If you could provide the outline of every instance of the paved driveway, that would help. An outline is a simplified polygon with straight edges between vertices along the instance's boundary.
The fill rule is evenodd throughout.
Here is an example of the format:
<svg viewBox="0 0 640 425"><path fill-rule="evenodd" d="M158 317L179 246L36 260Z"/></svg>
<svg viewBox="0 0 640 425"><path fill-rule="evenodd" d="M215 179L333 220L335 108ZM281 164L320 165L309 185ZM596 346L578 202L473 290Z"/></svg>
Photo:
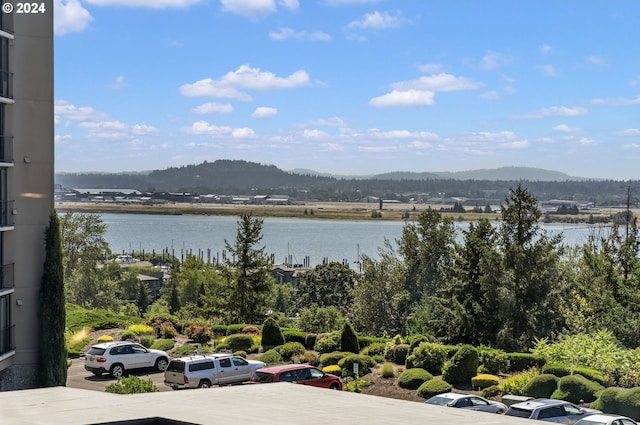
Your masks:
<svg viewBox="0 0 640 425"><path fill-rule="evenodd" d="M84 358L79 358L71 360L71 365L68 370L67 387L82 389L99 391L104 392L106 387L111 384L116 382L117 380L106 374L99 376L94 376L91 372L84 370ZM137 371L130 373L144 379L151 379L155 384L159 391L171 391L173 390L163 384L164 374L155 370L150 369Z"/></svg>

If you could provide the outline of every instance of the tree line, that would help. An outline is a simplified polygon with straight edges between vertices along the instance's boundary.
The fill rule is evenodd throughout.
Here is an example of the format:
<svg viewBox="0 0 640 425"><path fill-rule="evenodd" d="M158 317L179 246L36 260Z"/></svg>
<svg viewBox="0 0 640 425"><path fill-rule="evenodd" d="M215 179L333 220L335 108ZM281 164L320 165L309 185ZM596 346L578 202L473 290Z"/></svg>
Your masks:
<svg viewBox="0 0 640 425"><path fill-rule="evenodd" d="M176 261L158 299L150 305L143 284L111 261L98 268L109 249L104 239L104 226L97 215L68 213L61 220L67 301L86 307L97 307L137 314L172 314L184 321L206 321L210 323L262 323L266 317L273 317L283 326L295 326L307 332L326 332L340 328L348 320L361 335L384 336L418 334L431 335L443 343L485 345L511 351L528 350L538 338L608 329L626 346L635 347L640 343L640 260L638 256L640 244L636 218L628 211L624 223L616 223L600 233L594 231L582 246L566 246L560 236L551 236L538 225L541 218L534 195L522 185L508 191L498 224L483 219L470 224L459 243L453 220L434 210L426 211L404 226L401 237L380 247L377 258L361 257L361 274L340 262L323 264L300 274L297 286L276 284L270 273L272 264L261 241L263 220L248 214L240 217L235 241L225 241L229 254L220 264L210 265L195 257L188 257L182 265Z"/></svg>

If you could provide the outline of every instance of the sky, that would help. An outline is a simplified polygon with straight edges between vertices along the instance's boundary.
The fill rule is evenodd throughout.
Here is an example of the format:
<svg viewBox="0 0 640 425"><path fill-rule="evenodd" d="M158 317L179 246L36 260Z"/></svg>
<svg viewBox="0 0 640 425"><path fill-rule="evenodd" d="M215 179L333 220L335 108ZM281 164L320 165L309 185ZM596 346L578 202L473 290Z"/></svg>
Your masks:
<svg viewBox="0 0 640 425"><path fill-rule="evenodd" d="M367 175L395 171L433 172L490 169L507 166L534 167L562 172L578 177L635 180L640 179L640 2L634 0L90 0L54 0L55 135L56 172L139 172L230 159L272 164L286 171L300 168L343 175Z"/></svg>

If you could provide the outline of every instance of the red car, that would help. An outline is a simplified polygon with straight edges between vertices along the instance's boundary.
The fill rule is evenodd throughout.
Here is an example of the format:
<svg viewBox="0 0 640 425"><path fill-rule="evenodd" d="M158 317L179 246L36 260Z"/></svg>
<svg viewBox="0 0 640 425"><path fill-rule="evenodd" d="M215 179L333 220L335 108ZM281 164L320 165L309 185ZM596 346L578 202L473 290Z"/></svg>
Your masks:
<svg viewBox="0 0 640 425"><path fill-rule="evenodd" d="M313 366L306 364L285 364L257 369L254 373L251 379L252 383L292 382L300 384L338 390L342 390L343 384L342 380L337 376L325 373L321 370Z"/></svg>

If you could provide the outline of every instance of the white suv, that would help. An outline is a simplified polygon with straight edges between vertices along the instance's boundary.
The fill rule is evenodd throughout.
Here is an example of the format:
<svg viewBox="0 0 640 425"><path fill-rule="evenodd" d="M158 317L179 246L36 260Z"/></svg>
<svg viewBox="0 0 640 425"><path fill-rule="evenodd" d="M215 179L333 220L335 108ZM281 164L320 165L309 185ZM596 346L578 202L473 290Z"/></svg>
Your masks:
<svg viewBox="0 0 640 425"><path fill-rule="evenodd" d="M246 360L241 356L223 353L189 356L171 360L164 374L164 384L175 390L185 388L207 388L213 385L227 385L249 381L256 370L265 367L265 363L254 360Z"/></svg>
<svg viewBox="0 0 640 425"><path fill-rule="evenodd" d="M107 372L115 378L119 378L130 370L144 368L155 368L159 371L165 371L169 362L169 357L167 353L159 350L149 349L138 343L123 341L113 342L102 343L92 346L85 356L85 369L96 375L99 375Z"/></svg>

